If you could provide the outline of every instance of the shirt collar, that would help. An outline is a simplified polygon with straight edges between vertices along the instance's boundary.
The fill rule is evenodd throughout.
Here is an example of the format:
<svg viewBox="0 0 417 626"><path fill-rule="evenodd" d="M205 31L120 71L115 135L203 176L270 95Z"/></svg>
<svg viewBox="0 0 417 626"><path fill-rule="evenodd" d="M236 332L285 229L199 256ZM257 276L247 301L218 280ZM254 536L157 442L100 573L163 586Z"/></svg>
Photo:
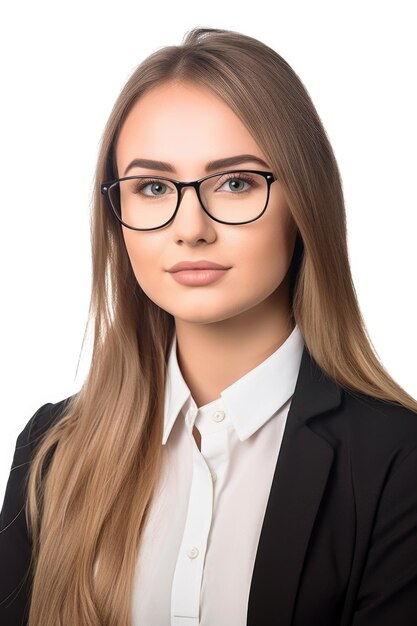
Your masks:
<svg viewBox="0 0 417 626"><path fill-rule="evenodd" d="M220 396L227 414L230 418L238 437L242 441L249 437L269 419L290 399L294 392L299 371L304 345L304 341L299 329L296 324L290 335L276 351L254 368L221 392ZM187 401L191 401L195 404L179 367L176 350L177 348L176 333L174 333L168 360L165 392L164 415L164 427L162 444L166 443L177 417Z"/></svg>

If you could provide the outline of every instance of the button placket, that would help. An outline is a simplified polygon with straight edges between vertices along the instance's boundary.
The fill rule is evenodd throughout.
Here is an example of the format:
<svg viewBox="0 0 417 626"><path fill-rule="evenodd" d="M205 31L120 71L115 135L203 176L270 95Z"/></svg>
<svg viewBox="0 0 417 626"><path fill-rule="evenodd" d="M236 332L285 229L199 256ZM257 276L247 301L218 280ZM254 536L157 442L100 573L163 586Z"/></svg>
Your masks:
<svg viewBox="0 0 417 626"><path fill-rule="evenodd" d="M212 524L212 517L218 490L222 488L222 477L227 464L228 445L227 441L228 435L227 421L220 425L226 419L226 412L219 408L219 403L213 403L213 407L192 408L186 417L186 424L189 436L192 440L192 456L193 470L188 508L181 544L177 559L171 591L171 626L183 626L187 620L187 626L194 626L194 619L198 625L200 606L200 594L209 532ZM193 432L195 426L201 433L201 452L198 448Z"/></svg>
<svg viewBox="0 0 417 626"><path fill-rule="evenodd" d="M186 519L181 543L175 568L171 592L171 623L179 626L183 620L188 620L187 624L198 624L198 620L200 608L200 595L203 572L204 559L212 520L213 508L213 484L207 464L197 447L194 446L192 479Z"/></svg>

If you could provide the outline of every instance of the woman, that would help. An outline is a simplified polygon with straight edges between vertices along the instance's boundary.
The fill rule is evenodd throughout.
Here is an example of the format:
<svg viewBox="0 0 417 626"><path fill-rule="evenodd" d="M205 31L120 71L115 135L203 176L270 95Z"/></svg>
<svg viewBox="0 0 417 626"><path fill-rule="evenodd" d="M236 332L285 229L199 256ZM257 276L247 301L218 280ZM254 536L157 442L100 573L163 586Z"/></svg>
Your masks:
<svg viewBox="0 0 417 626"><path fill-rule="evenodd" d="M251 37L222 29L194 28L179 45L158 49L135 70L118 97L104 132L97 167L92 225L93 281L90 316L94 324L94 349L90 371L80 391L59 403L42 405L19 436L0 517L0 623L32 626L83 625L221 626L416 625L417 617L417 403L386 372L373 351L359 308L349 268L342 187L336 161L321 121L300 79L280 55ZM178 271L178 262L195 268Z"/></svg>

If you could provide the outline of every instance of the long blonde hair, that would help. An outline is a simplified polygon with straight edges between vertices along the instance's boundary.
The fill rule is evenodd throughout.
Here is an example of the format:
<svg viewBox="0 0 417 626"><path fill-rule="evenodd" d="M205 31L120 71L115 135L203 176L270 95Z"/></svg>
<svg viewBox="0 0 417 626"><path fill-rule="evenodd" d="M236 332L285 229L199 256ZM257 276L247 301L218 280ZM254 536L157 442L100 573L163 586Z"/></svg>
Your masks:
<svg viewBox="0 0 417 626"><path fill-rule="evenodd" d="M291 267L291 312L300 329L309 352L326 374L349 390L402 405L417 412L417 402L390 377L381 364L370 341L359 308L349 266L344 201L337 163L322 123L302 82L284 59L272 49L252 37L225 29L195 28L186 33L181 45L157 49L134 70L115 102L103 134L96 168L91 227L93 276L90 308L86 329L92 322L94 340L91 367L81 390L71 398L60 418L49 428L39 445L28 472L26 514L32 538L33 587L28 626L91 626L130 625L133 579L142 533L160 471L164 389L168 350L175 330L174 317L154 304L143 291L134 276L119 224L111 214L100 192L100 182L118 177L114 151L121 125L137 99L151 88L169 81L191 81L212 90L237 114L256 139L282 185L297 228L297 241ZM56 445L47 474L43 476L44 460ZM98 558L100 562L94 577L93 568Z"/></svg>

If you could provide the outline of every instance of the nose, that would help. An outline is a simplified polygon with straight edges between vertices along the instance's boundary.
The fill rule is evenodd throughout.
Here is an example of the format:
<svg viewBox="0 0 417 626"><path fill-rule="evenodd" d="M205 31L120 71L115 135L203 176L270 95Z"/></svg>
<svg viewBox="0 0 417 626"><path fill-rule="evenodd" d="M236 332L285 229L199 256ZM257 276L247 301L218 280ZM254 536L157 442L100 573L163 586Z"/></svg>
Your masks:
<svg viewBox="0 0 417 626"><path fill-rule="evenodd" d="M179 204L177 212L176 219L177 219L183 208L182 213L186 213L188 223L192 213L192 206L194 206L194 213L201 217L202 213L206 218L210 219L208 215L205 212L201 204L198 196L197 189L191 185L188 185L183 187L180 191L180 195ZM188 202L186 199L186 194L188 191ZM186 208L183 206L186 205Z"/></svg>
<svg viewBox="0 0 417 626"><path fill-rule="evenodd" d="M180 198L181 196L180 203L181 203L183 199L186 192L190 190L191 190L191 196L194 193L198 201L198 197L197 190L192 184L190 184L182 187L182 188L180 191Z"/></svg>
<svg viewBox="0 0 417 626"><path fill-rule="evenodd" d="M172 225L174 238L178 240L196 243L197 241L210 240L214 237L214 222L208 214L204 210L199 200L196 189L190 185L183 187L180 191L180 202L174 219Z"/></svg>

